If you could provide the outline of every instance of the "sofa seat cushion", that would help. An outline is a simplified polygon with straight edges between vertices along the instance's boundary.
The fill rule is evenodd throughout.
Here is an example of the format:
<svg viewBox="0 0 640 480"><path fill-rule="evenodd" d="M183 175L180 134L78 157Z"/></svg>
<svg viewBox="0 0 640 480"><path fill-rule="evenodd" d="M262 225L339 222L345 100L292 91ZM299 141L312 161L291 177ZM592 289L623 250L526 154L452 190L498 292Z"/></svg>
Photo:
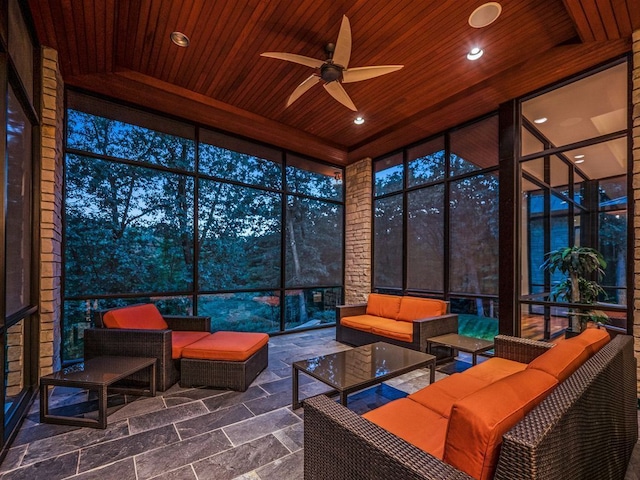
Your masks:
<svg viewBox="0 0 640 480"><path fill-rule="evenodd" d="M444 417L449 418L452 407L454 403L470 394L475 392L491 383L487 380L478 378L472 376L456 373L427 386L408 396L408 398L430 409Z"/></svg>
<svg viewBox="0 0 640 480"><path fill-rule="evenodd" d="M402 398L389 403L363 414L363 417L406 441L442 460L447 428L447 419L427 408L407 398Z"/></svg>
<svg viewBox="0 0 640 480"><path fill-rule="evenodd" d="M263 333L219 331L209 335L202 339L185 347L182 352L182 357L185 358L230 361L245 361L268 343L269 336Z"/></svg>
<svg viewBox="0 0 640 480"><path fill-rule="evenodd" d="M475 392L456 402L451 410L444 452L444 461L464 472L476 479L485 480L493 478L497 464L503 435L509 430L546 397L558 384L556 378L539 370L528 369L513 374L495 382Z"/></svg>
<svg viewBox="0 0 640 480"><path fill-rule="evenodd" d="M381 317L392 319L395 319L400 309L400 305L402 297L400 296L370 293L368 298L366 310L366 314Z"/></svg>
<svg viewBox="0 0 640 480"><path fill-rule="evenodd" d="M413 341L413 324L411 323L385 319L386 320L373 326L371 332L375 334L409 343Z"/></svg>
<svg viewBox="0 0 640 480"><path fill-rule="evenodd" d="M523 370L527 368L527 364L522 363L498 357L493 357L470 368L464 371L461 375L468 376L472 376L478 379L491 383Z"/></svg>
<svg viewBox="0 0 640 480"><path fill-rule="evenodd" d="M604 328L600 329L596 328L588 328L579 335L568 340L572 342L579 343L585 346L591 356L593 355L609 342L611 338L608 331Z"/></svg>
<svg viewBox="0 0 640 480"><path fill-rule="evenodd" d="M106 328L135 329L163 330L168 329L168 325L154 304L145 304L141 305L136 305L118 308L110 310L103 315L103 322Z"/></svg>
<svg viewBox="0 0 640 480"><path fill-rule="evenodd" d="M384 318L376 316L370 315L359 315L355 316L351 316L340 318L340 324L343 326L348 327L362 331L371 332L373 326L387 323L391 321L395 322L395 320L391 320Z"/></svg>
<svg viewBox="0 0 640 480"><path fill-rule="evenodd" d="M192 344L210 335L210 332L194 331L171 331L172 349L172 359L179 359L182 357L183 349L187 346Z"/></svg>
<svg viewBox="0 0 640 480"><path fill-rule="evenodd" d="M400 310L395 318L400 321L411 322L419 319L443 315L447 313L447 303L441 300L403 296L400 305Z"/></svg>
<svg viewBox="0 0 640 480"><path fill-rule="evenodd" d="M591 356L586 346L579 342L573 341L575 339L571 339L560 342L530 362L527 367L529 369L541 370L557 378L558 382L562 382L578 369Z"/></svg>

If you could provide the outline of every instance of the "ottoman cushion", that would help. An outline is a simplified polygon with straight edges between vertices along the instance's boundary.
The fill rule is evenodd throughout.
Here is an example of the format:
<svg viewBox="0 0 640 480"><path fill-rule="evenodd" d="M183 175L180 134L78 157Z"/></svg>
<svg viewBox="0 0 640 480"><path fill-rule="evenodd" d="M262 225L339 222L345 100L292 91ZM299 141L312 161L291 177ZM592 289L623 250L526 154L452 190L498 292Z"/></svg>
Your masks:
<svg viewBox="0 0 640 480"><path fill-rule="evenodd" d="M269 336L263 333L243 332L236 332L220 331L210 335L185 347L182 351L182 357L186 358L212 360L235 361L244 361L246 360L268 343Z"/></svg>
<svg viewBox="0 0 640 480"><path fill-rule="evenodd" d="M196 342L197 341L209 336L211 334L208 332L190 331L171 331L172 343L172 359L180 359L182 356L182 352L185 347Z"/></svg>

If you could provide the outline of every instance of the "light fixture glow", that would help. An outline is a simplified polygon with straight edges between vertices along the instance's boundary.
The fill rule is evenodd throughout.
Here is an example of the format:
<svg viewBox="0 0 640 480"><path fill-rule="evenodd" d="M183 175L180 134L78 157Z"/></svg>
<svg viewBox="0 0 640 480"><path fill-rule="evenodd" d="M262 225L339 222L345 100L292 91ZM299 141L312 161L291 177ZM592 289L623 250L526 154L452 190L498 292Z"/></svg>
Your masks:
<svg viewBox="0 0 640 480"><path fill-rule="evenodd" d="M579 164L584 163L585 160L583 159L579 159L575 161L575 164Z"/></svg>
<svg viewBox="0 0 640 480"><path fill-rule="evenodd" d="M362 125L365 121L363 117L361 116L359 116L354 119L354 123L357 125Z"/></svg>
<svg viewBox="0 0 640 480"><path fill-rule="evenodd" d="M472 61L478 59L482 56L484 52L481 48L477 47L473 47L469 53L467 55L467 59Z"/></svg>
<svg viewBox="0 0 640 480"><path fill-rule="evenodd" d="M539 124L545 123L548 119L546 117L542 117L537 119L536 120L535 118L534 123Z"/></svg>
<svg viewBox="0 0 640 480"><path fill-rule="evenodd" d="M574 158L577 159L582 159L586 156L583 154L577 154L579 155L575 155Z"/></svg>
<svg viewBox="0 0 640 480"><path fill-rule="evenodd" d="M190 43L190 41L188 37L184 34L180 32L176 31L175 31L170 34L170 38L173 43L181 47L188 47Z"/></svg>

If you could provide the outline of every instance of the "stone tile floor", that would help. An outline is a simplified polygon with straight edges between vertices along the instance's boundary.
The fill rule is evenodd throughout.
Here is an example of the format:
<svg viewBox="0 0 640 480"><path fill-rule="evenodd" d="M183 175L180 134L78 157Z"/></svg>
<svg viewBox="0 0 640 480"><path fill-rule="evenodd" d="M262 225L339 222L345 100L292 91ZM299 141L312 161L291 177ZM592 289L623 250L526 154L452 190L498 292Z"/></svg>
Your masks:
<svg viewBox="0 0 640 480"><path fill-rule="evenodd" d="M110 397L109 424L106 430L39 424L39 405L36 401L0 467L0 479L102 479L134 480L153 479L180 480L184 479L293 480L303 478L303 409L291 411L291 365L294 361L349 348L335 341L335 329L326 329L270 338L269 366L245 393L210 389L183 389L176 385L152 398L115 395ZM349 397L349 408L361 413L420 389L429 383L428 369L420 369ZM83 412L95 410L95 400L89 399L86 392L56 387L51 398L51 409L59 408L66 414L70 411ZM302 398L326 391L327 387L304 375L300 375L300 393ZM635 449L626 480L640 480L640 443ZM436 381L445 375L437 372Z"/></svg>

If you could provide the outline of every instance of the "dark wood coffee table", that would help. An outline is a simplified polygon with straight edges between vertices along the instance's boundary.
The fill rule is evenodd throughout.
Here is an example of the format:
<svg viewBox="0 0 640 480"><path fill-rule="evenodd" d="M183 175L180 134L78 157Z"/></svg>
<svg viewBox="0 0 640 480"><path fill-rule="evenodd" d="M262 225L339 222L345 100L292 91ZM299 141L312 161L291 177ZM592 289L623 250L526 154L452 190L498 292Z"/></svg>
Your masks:
<svg viewBox="0 0 640 480"><path fill-rule="evenodd" d="M294 410L301 406L299 399L299 372L302 372L328 385L334 389L326 394L339 394L341 403L346 406L349 394L380 383L384 381L422 367L429 367L431 384L435 381L436 356L383 342L378 342L340 352L299 361L293 363L293 397L292 406Z"/></svg>
<svg viewBox="0 0 640 480"><path fill-rule="evenodd" d="M446 334L440 336L427 338L427 351L430 352L433 345L445 346L453 350L453 358L458 350L472 354L472 365L476 365L477 361L477 354L485 352L494 348L494 342L482 339L456 334Z"/></svg>
<svg viewBox="0 0 640 480"><path fill-rule="evenodd" d="M149 389L123 387L113 388L112 391L135 395L156 396L156 359L144 357L123 357L105 356L97 357L40 378L40 422L47 423L106 429L107 423L107 390L112 384L144 369L149 368ZM82 418L49 414L49 386L61 386L91 390L96 390L98 394L98 419Z"/></svg>

